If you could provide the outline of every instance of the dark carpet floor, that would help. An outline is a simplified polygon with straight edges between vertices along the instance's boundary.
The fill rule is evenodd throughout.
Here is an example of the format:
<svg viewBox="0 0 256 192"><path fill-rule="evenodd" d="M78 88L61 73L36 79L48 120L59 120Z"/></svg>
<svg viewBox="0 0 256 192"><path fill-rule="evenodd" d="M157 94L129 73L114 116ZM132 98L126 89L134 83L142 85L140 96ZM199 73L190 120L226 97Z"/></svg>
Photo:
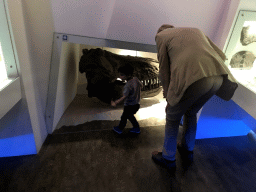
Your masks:
<svg viewBox="0 0 256 192"><path fill-rule="evenodd" d="M197 140L194 152L194 163L186 169L183 165L179 153L177 153L177 168L176 172L172 174L168 173L165 169L155 165L151 158L151 152L162 147L164 136L164 126L158 127L143 127L141 134L137 136L129 134L127 128L123 136L118 136L111 130L90 131L84 132L75 132L75 128L70 134L65 131L53 134L48 136L39 154L38 155L4 158L0 158L0 183L1 191L30 192L39 192L43 191L52 192L84 192L163 192L167 191L186 192L256 192L256 153L255 146L252 145L246 136L206 139Z"/></svg>

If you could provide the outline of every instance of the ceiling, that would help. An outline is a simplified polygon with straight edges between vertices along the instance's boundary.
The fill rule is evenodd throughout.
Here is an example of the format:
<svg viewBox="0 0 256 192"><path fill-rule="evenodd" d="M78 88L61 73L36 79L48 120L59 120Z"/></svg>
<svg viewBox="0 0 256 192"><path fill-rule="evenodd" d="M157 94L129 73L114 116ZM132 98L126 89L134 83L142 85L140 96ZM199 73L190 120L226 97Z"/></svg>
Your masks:
<svg viewBox="0 0 256 192"><path fill-rule="evenodd" d="M171 24L177 27L197 27L207 34L211 38L213 38L217 32L222 19L229 8L230 0L51 0L55 31L61 33L91 37L124 41L156 45L155 44L155 35L158 28L163 24Z"/></svg>

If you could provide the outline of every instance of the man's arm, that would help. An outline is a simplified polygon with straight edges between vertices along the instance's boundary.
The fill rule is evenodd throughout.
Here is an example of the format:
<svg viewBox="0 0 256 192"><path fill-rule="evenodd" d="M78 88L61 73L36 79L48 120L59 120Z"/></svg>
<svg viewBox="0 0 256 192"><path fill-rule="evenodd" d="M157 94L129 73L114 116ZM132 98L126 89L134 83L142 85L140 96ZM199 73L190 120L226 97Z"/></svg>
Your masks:
<svg viewBox="0 0 256 192"><path fill-rule="evenodd" d="M168 89L170 82L170 65L169 61L168 52L166 44L166 42L163 42L163 40L161 36L157 36L156 38L156 42L158 50L158 54L157 55L159 63L159 78L160 78L163 89L163 94L165 99L167 96Z"/></svg>

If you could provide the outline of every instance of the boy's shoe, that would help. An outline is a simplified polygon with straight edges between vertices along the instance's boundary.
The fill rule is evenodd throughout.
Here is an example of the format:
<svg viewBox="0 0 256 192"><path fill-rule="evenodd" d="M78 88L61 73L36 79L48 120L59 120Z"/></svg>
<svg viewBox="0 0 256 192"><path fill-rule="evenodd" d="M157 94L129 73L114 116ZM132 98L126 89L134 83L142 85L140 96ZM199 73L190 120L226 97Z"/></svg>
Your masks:
<svg viewBox="0 0 256 192"><path fill-rule="evenodd" d="M185 162L191 164L193 161L193 151L190 151L188 150L179 143L177 144L177 148L181 156Z"/></svg>
<svg viewBox="0 0 256 192"><path fill-rule="evenodd" d="M130 129L131 130L128 132L133 133L139 134L141 132L140 129L141 128L132 127L134 128Z"/></svg>
<svg viewBox="0 0 256 192"><path fill-rule="evenodd" d="M113 131L119 134L122 134L123 131L121 129L120 130L118 126L117 126L113 128Z"/></svg>
<svg viewBox="0 0 256 192"><path fill-rule="evenodd" d="M166 159L162 156L162 152L160 152L154 151L152 154L152 158L155 163L160 165L161 166L165 168L167 168L168 171L174 172L176 169L176 163L175 159L174 161L171 161Z"/></svg>

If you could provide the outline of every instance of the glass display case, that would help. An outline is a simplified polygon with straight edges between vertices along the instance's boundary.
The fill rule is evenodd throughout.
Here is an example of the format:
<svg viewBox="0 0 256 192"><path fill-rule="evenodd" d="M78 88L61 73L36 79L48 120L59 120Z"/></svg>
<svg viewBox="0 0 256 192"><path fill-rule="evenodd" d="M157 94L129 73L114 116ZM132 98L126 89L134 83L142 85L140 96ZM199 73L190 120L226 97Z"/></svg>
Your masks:
<svg viewBox="0 0 256 192"><path fill-rule="evenodd" d="M239 83L243 85L252 91L256 94L256 12L252 11L240 11L239 13L231 35L225 51L227 58L226 63L232 73Z"/></svg>

